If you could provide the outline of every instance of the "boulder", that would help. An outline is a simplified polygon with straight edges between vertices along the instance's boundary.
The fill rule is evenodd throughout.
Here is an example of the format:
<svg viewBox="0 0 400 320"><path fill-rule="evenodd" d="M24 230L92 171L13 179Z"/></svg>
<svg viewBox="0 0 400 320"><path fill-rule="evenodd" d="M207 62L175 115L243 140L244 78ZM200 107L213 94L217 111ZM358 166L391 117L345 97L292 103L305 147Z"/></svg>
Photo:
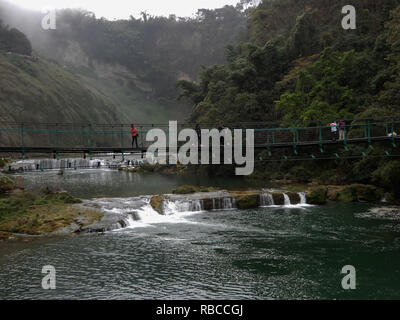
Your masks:
<svg viewBox="0 0 400 320"><path fill-rule="evenodd" d="M285 203L284 194L279 192L273 192L272 194L275 206L276 205L284 205Z"/></svg>
<svg viewBox="0 0 400 320"><path fill-rule="evenodd" d="M173 194L191 194L196 193L197 189L197 188L193 186L189 186L185 185L186 186L181 186L172 191Z"/></svg>
<svg viewBox="0 0 400 320"><path fill-rule="evenodd" d="M259 195L257 194L246 194L242 195L236 196L237 208L242 210L246 209L250 209L257 208L260 206L259 199Z"/></svg>
<svg viewBox="0 0 400 320"><path fill-rule="evenodd" d="M150 203L154 210L160 214L161 215L163 215L163 197L161 196L153 196L151 199Z"/></svg>
<svg viewBox="0 0 400 320"><path fill-rule="evenodd" d="M298 193L292 192L286 192L286 193L288 196L292 205L299 204L300 204L301 200L300 195Z"/></svg>

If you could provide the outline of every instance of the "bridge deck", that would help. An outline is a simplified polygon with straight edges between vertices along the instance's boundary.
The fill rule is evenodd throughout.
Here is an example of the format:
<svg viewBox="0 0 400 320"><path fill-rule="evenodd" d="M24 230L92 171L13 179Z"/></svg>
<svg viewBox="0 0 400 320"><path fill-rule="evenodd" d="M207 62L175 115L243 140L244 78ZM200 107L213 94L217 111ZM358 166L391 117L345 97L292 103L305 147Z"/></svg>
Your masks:
<svg viewBox="0 0 400 320"><path fill-rule="evenodd" d="M132 148L110 147L96 147L92 148L84 147L73 148L53 147L29 147L13 146L11 147L8 146L4 147L0 147L0 153L26 153L65 154L95 154L104 153L108 154L133 153L143 153L147 152L147 148ZM392 141L396 141L400 139L400 136L396 137L381 136L379 137L361 138L347 139L346 141L340 140L331 140L313 141L299 142L295 143L291 142L267 144L255 144L254 146L255 150L271 148L269 149L278 148L292 148L332 145L337 145L356 144L373 142ZM169 152L169 147L164 151Z"/></svg>

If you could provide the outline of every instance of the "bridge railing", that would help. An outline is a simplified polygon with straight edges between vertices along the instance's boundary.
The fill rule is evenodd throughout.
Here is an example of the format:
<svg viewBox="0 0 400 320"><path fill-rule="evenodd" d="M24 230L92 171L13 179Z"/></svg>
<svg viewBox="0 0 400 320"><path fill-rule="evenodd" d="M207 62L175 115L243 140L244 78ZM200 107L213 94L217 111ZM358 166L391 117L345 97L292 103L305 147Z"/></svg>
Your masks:
<svg viewBox="0 0 400 320"><path fill-rule="evenodd" d="M97 148L113 148L121 150L132 148L132 141L129 124L92 125L88 124L64 124L0 123L0 147L15 147L24 150L24 148L51 148L58 150L73 148L84 148L88 149ZM255 129L255 145L259 146L272 147L280 145L296 146L307 143L322 144L332 140L331 128L328 124L306 127L270 127L259 124L230 126L230 129ZM377 137L388 137L392 132L400 133L400 120L385 119L380 121L376 120L369 120L355 121L346 124L344 143L353 139L362 139L369 141ZM151 142L146 142L146 133L153 128L162 128L168 137L168 125L137 125L139 135L138 140L139 147L144 149L148 147ZM193 124L178 123L178 131L187 128L194 128ZM202 125L203 129L216 127L211 125Z"/></svg>

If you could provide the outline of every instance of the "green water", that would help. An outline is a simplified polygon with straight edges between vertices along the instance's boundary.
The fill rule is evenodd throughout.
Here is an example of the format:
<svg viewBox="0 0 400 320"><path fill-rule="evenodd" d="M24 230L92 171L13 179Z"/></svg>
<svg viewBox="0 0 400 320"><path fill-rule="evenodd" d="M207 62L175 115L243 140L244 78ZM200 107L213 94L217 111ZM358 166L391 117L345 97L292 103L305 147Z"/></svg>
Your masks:
<svg viewBox="0 0 400 320"><path fill-rule="evenodd" d="M178 186L186 185L209 186L228 188L233 188L262 187L262 182L254 183L245 182L241 178L228 178L218 177L211 179L205 176L185 175L166 175L154 173L142 174L111 170L69 170L63 175L58 175L57 171L53 171L30 173L19 175L23 180L23 184L27 191L34 192L41 191L47 187L65 190L77 197L85 198L102 197L132 197L142 195L149 195L169 193Z"/></svg>
<svg viewBox="0 0 400 320"><path fill-rule="evenodd" d="M400 228L398 219L379 217L366 213L371 206L364 204L331 204L326 206L299 208L265 208L243 211L232 210L193 214L175 223L157 223L142 227L95 235L40 239L26 243L0 243L0 299L341 299L400 299ZM133 196L137 193L148 194L147 182L159 190L182 182L170 178L161 179L141 177L140 189L125 193L126 188L118 187L123 196ZM41 288L42 268L45 264L55 266L57 273L57 290L46 291ZM342 276L340 272L344 265L353 265L357 272L357 290L346 291L341 288ZM107 192L109 184L101 183L96 190L86 190L85 195ZM83 174L81 183L82 193L88 180L87 175ZM130 184L124 181L129 188L138 183ZM72 186L72 181L62 186Z"/></svg>

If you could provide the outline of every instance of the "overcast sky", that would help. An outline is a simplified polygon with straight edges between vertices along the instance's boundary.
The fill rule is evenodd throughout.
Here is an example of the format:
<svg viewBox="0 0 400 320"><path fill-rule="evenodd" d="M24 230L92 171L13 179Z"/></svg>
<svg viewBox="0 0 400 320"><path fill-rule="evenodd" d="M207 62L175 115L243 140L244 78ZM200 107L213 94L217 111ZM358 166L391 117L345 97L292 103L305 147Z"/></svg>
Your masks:
<svg viewBox="0 0 400 320"><path fill-rule="evenodd" d="M138 0L7 0L27 8L41 10L46 7L61 8L82 8L94 12L98 18L105 17L109 19L122 18L127 18L131 15L138 17L142 11L146 11L150 14L167 16L172 13L183 17L192 16L200 8L206 8L211 9L223 7L225 5L235 5L240 0L146 0L142 1Z"/></svg>

